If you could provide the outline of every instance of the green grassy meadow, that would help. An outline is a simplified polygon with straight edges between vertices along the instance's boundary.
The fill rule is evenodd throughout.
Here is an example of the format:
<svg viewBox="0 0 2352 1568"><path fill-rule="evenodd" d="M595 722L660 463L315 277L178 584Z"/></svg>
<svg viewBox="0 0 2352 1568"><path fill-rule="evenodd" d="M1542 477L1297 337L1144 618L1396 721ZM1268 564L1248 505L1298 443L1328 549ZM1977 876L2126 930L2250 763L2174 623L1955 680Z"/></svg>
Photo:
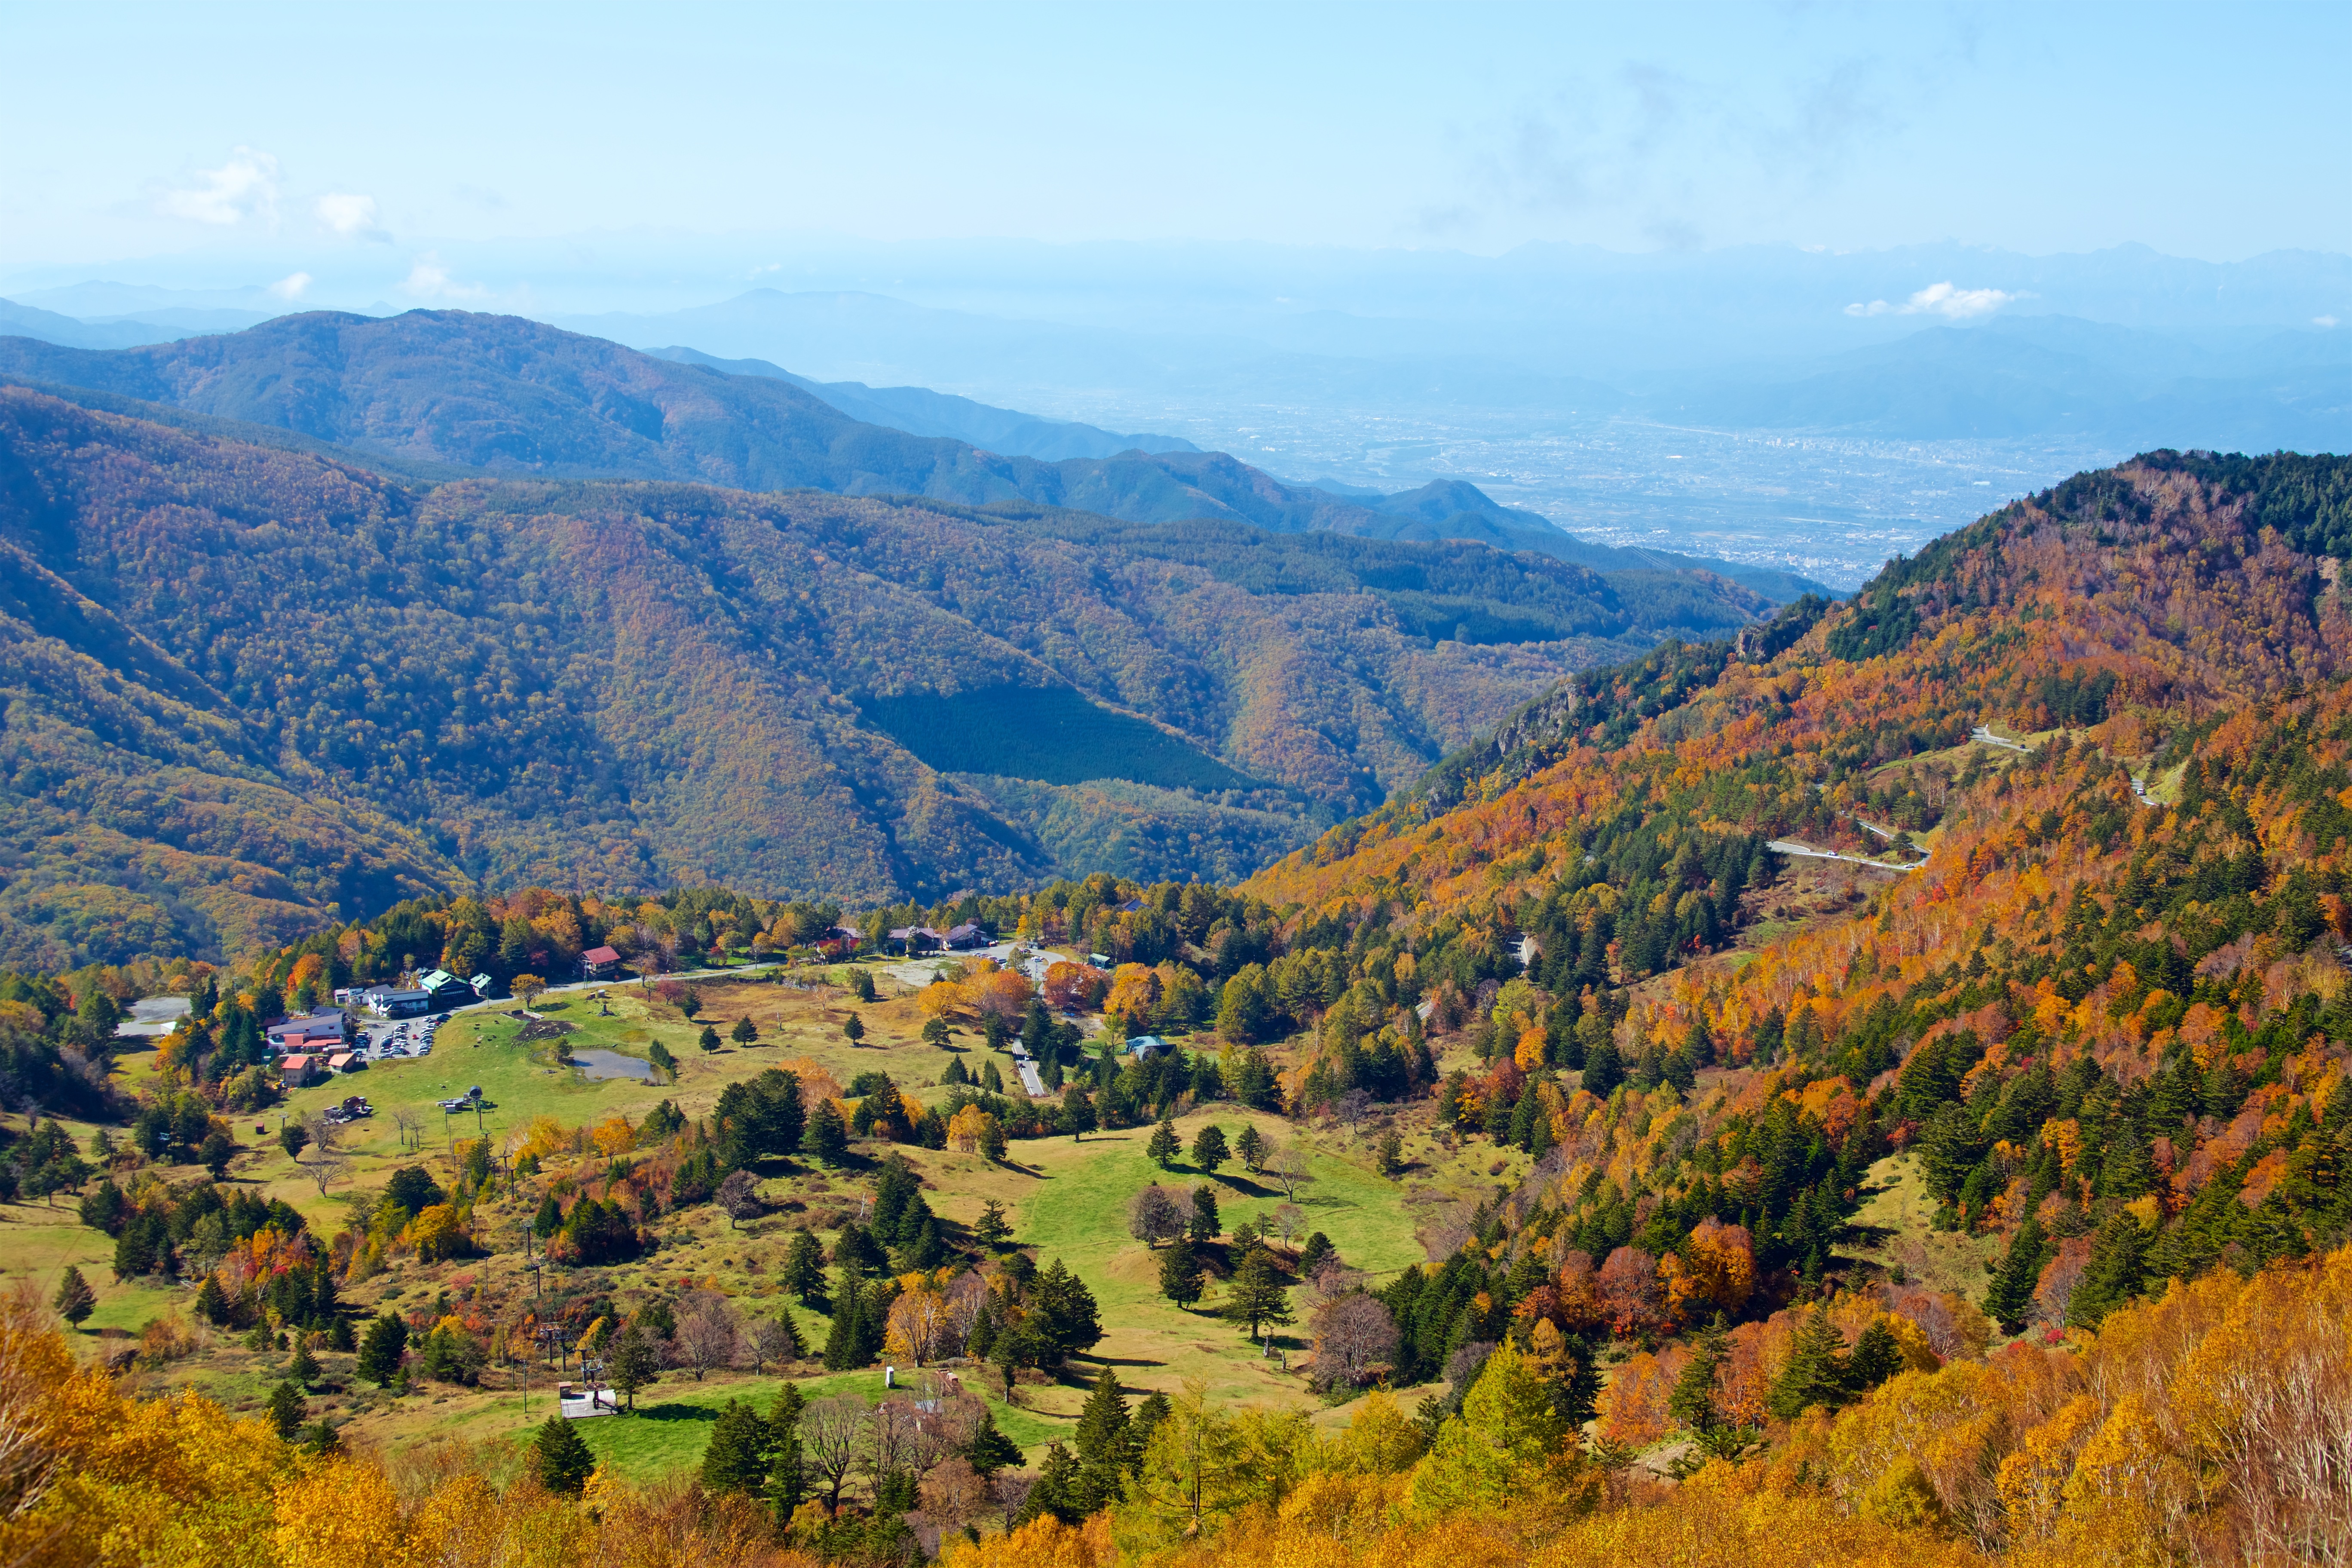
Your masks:
<svg viewBox="0 0 2352 1568"><path fill-rule="evenodd" d="M843 1082L877 1067L921 1099L940 1100L939 1079L953 1054L976 1074L988 1055L967 1032L959 1054L924 1045L913 989L880 975L881 1001L753 982L699 981L702 1006L691 1022L632 985L611 988L609 1017L583 992L543 998L539 1013L576 1026L569 1044L640 1057L659 1039L679 1063L676 1082L590 1081L559 1062L547 1041L525 1043L511 1004L445 1019L430 1058L400 1059L290 1094L282 1106L234 1123L241 1147L226 1179L296 1206L321 1237L332 1236L404 1163L448 1174L451 1141L477 1135L474 1115L444 1117L434 1103L479 1083L488 1102L478 1125L497 1147L541 1114L575 1126L622 1114L635 1122L665 1098L691 1116L706 1115L726 1084L772 1066L813 1063ZM1211 1178L1179 1161L1164 1173L1145 1157L1148 1127L1013 1143L1005 1164L955 1152L863 1143L847 1169L772 1161L761 1174L771 1214L739 1229L708 1204L660 1217L656 1250L626 1264L551 1274L549 1292L595 1291L620 1310L694 1287L724 1290L745 1315L788 1313L814 1352L829 1325L782 1292L778 1277L794 1230L860 1204L880 1159L897 1152L920 1173L931 1207L951 1225L969 1226L993 1197L1042 1264L1060 1258L1095 1292L1105 1333L1101 1344L1051 1382L1019 1384L1013 1405L990 1397L1000 1427L1034 1458L1046 1442L1069 1436L1093 1376L1108 1363L1133 1396L1201 1379L1217 1400L1321 1409L1311 1390L1217 1313L1219 1288L1190 1312L1160 1296L1157 1256L1126 1233L1129 1199L1154 1179L1181 1191L1213 1181L1225 1230L1268 1217L1284 1196L1234 1161ZM1396 1182L1376 1173L1378 1129L1308 1131L1226 1102L1180 1119L1184 1144L1212 1121L1233 1141L1252 1122L1271 1143L1298 1139L1309 1152L1312 1179L1297 1194L1308 1231L1324 1231L1349 1264L1381 1279L1423 1258L1407 1194L1467 1200L1521 1172L1525 1159L1478 1144L1457 1150L1430 1129L1425 1104L1399 1115L1409 1170ZM354 1382L350 1355L320 1352L326 1375L310 1403L360 1441L398 1447L443 1441L519 1442L551 1411L550 1373L534 1372L530 1412L502 1370L474 1390L428 1383L404 1398ZM71 1195L0 1206L0 1277L26 1278L46 1296L67 1264L78 1266L99 1294L99 1307L74 1340L91 1350L171 1311L189 1320L190 1287L112 1279L110 1237L79 1225ZM406 1258L345 1294L352 1311L476 1310L504 1321L530 1303L519 1241L539 1193L530 1183L520 1194L488 1193L475 1206L474 1233L482 1255L432 1266ZM580 1430L598 1457L643 1479L698 1461L711 1422L730 1396L768 1401L778 1376L718 1372L700 1382L675 1371L640 1396L638 1415L585 1421ZM257 1409L283 1373L288 1353L198 1327L199 1353L131 1376L142 1393L192 1388L240 1411ZM344 1173L321 1193L310 1160L289 1159L278 1142L281 1121L363 1093L378 1114L340 1131ZM827 1376L808 1361L793 1369L810 1398L844 1389L879 1397L879 1369ZM696 1042L706 1021L726 1031L747 1016L760 1029L757 1043L705 1054ZM152 1053L133 1049L117 1066L126 1089L152 1082ZM394 1109L419 1112L422 1147L404 1147ZM1276 1331L1295 1363L1308 1341L1304 1322ZM855 1047L839 1031L853 1008L868 1030ZM167 1166L165 1179L188 1183L201 1171Z"/></svg>

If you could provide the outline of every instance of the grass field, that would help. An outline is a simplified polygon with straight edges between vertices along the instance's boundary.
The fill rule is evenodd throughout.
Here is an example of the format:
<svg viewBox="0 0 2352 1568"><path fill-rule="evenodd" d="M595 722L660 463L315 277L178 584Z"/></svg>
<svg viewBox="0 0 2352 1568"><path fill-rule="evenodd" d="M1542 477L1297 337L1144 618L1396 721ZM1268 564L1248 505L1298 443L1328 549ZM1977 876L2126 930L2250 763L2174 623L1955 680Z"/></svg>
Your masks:
<svg viewBox="0 0 2352 1568"><path fill-rule="evenodd" d="M1983 1265L1998 1249L1998 1243L1990 1237L1934 1230L1930 1225L1938 1204L1924 1184L1916 1157L1901 1153L1879 1161L1869 1167L1864 1184L1865 1200L1852 1223L1867 1241L1838 1247L1838 1255L1891 1269L1900 1266L1909 1282L1973 1300L1983 1293L1987 1279Z"/></svg>
<svg viewBox="0 0 2352 1568"><path fill-rule="evenodd" d="M523 1044L511 1005L461 1014L443 1022L431 1057L396 1060L290 1095L284 1106L235 1123L241 1148L227 1180L293 1205L322 1237L334 1235L401 1164L420 1163L446 1178L452 1139L475 1136L475 1116L444 1118L434 1103L480 1084L488 1103L478 1125L496 1145L541 1114L575 1126L619 1113L635 1121L666 1098L692 1117L707 1114L727 1082L805 1058L843 1082L877 1067L919 1098L937 1101L950 1053L923 1044L913 987L877 973L883 999L857 1005L845 989L802 990L758 982L702 980L700 1015L690 1022L632 985L610 989L610 1016L584 993L563 993L537 1010L576 1026L569 1043L640 1057L659 1039L679 1063L676 1082L588 1081L556 1060L547 1042ZM739 1230L712 1205L661 1216L655 1251L615 1268L551 1272L547 1289L604 1295L618 1311L694 1287L723 1290L744 1314L788 1313L814 1350L828 1324L782 1293L777 1278L794 1228L860 1205L882 1156L898 1152L920 1172L931 1206L948 1222L969 1226L992 1196L1013 1215L1017 1240L1045 1262L1062 1258L1095 1292L1106 1336L1055 1383L1020 1385L1012 1407L992 1399L1000 1427L1034 1458L1047 1441L1068 1437L1093 1376L1108 1363L1133 1396L1201 1378L1216 1399L1320 1408L1302 1375L1261 1354L1238 1326L1214 1314L1219 1292L1187 1312L1159 1295L1156 1256L1126 1234L1128 1201L1155 1178L1182 1190L1213 1180L1226 1231L1272 1214L1282 1194L1232 1163L1212 1179L1181 1164L1163 1173L1145 1157L1146 1128L1014 1143L1005 1165L954 1152L864 1144L847 1170L772 1162L761 1189L773 1212ZM1410 1168L1399 1182L1379 1176L1372 1158L1381 1126L1307 1131L1227 1103L1195 1111L1177 1123L1185 1142L1213 1121L1233 1140L1252 1121L1269 1141L1302 1140L1314 1178L1297 1194L1309 1229L1326 1233L1349 1264L1382 1278L1423 1257L1412 1199L1465 1204L1525 1173L1526 1157L1437 1137L1423 1103L1398 1115ZM549 1413L546 1373L536 1374L530 1416L499 1372L483 1390L428 1384L404 1399L352 1381L351 1356L320 1352L326 1375L310 1405L361 1442L516 1442ZM189 1317L189 1287L112 1279L110 1238L79 1225L71 1197L0 1206L0 1277L28 1277L46 1295L68 1263L79 1267L100 1300L77 1342L95 1348L104 1330L132 1334L167 1310ZM539 1194L488 1194L475 1207L475 1237L487 1255L429 1267L408 1258L345 1294L354 1311L477 1310L504 1321L529 1303L519 1239ZM730 1396L769 1400L777 1377L716 1372L702 1383L675 1373L641 1396L639 1415L584 1422L580 1430L598 1455L641 1479L698 1461L711 1422ZM192 1388L240 1410L257 1409L283 1373L287 1352L247 1350L240 1337L201 1331L197 1355L132 1375L143 1393ZM341 1131L342 1176L321 1193L310 1160L289 1159L277 1140L281 1121L363 1093L379 1113ZM843 1388L878 1397L880 1370L824 1376L810 1363L794 1369L811 1398ZM740 1016L758 1026L759 1042L705 1054L696 1044L705 1020L727 1032ZM134 1049L117 1065L127 1089L152 1082L152 1053ZM421 1112L423 1148L404 1148L394 1108ZM1277 1334L1295 1365L1307 1336L1298 1323ZM868 1031L855 1047L839 1032L853 1008ZM988 1055L966 1034L961 1058L975 1073ZM195 1180L196 1167L174 1167L167 1180Z"/></svg>

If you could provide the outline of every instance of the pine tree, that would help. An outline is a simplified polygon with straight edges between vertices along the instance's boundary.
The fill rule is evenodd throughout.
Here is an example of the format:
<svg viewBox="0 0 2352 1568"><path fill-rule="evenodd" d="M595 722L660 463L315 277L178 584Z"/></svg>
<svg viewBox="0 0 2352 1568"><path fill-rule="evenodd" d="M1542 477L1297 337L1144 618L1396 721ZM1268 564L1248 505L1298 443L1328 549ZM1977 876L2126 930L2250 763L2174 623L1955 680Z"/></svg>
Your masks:
<svg viewBox="0 0 2352 1568"><path fill-rule="evenodd" d="M787 1522L805 1494L807 1485L798 1426L806 1401L797 1385L786 1381L779 1387L767 1414L766 1426L770 1440L767 1478L763 1495L773 1518L781 1524Z"/></svg>
<svg viewBox="0 0 2352 1568"><path fill-rule="evenodd" d="M1078 1462L1062 1443L1050 1443L1036 1479L1013 1522L1016 1528L1042 1516L1051 1516L1064 1524L1075 1525L1086 1516L1078 1502Z"/></svg>
<svg viewBox="0 0 2352 1568"><path fill-rule="evenodd" d="M973 1228L973 1237L992 1253L1001 1250L1011 1240L1012 1231L1002 1204L993 1197L984 1201L982 1210Z"/></svg>
<svg viewBox="0 0 2352 1568"><path fill-rule="evenodd" d="M795 1234L789 1248L782 1283L786 1289L795 1294L804 1307L822 1310L825 1303L825 1287L823 1247L814 1232L803 1229Z"/></svg>
<svg viewBox="0 0 2352 1568"><path fill-rule="evenodd" d="M1021 1450L996 1427L992 1413L983 1405L972 1432L961 1450L961 1457L983 1476L993 1475L996 1470L1021 1463Z"/></svg>
<svg viewBox="0 0 2352 1568"><path fill-rule="evenodd" d="M1382 1176L1393 1179L1403 1172L1404 1166L1402 1137L1396 1131L1391 1128L1382 1138L1378 1147L1378 1168Z"/></svg>
<svg viewBox="0 0 2352 1568"><path fill-rule="evenodd" d="M808 1118L807 1146L810 1153L828 1165L840 1166L847 1152L847 1132L837 1110L829 1099L820 1100Z"/></svg>
<svg viewBox="0 0 2352 1568"><path fill-rule="evenodd" d="M287 1369L289 1379L305 1390L318 1382L320 1376L320 1368L308 1343L307 1339L298 1339L295 1351Z"/></svg>
<svg viewBox="0 0 2352 1568"><path fill-rule="evenodd" d="M1850 1384L1857 1391L1866 1391L1884 1383L1904 1369L1904 1355L1885 1316L1875 1317L1857 1340L1848 1365Z"/></svg>
<svg viewBox="0 0 2352 1568"><path fill-rule="evenodd" d="M1075 1142L1082 1141L1083 1134L1097 1128L1098 1121L1096 1108L1081 1079L1073 1079L1065 1089L1059 1118L1059 1130L1069 1133Z"/></svg>
<svg viewBox="0 0 2352 1568"><path fill-rule="evenodd" d="M1850 1377L1842 1337L1823 1309L1817 1308L1799 1319L1785 1367L1769 1390L1767 1404L1772 1414L1785 1420L1795 1418L1810 1406L1820 1405L1834 1407L1843 1400Z"/></svg>
<svg viewBox="0 0 2352 1568"><path fill-rule="evenodd" d="M981 1087L991 1095L1002 1095L1004 1091L1004 1083L997 1065L992 1060L984 1063L981 1077Z"/></svg>
<svg viewBox="0 0 2352 1568"><path fill-rule="evenodd" d="M1204 1243L1213 1240L1222 1229L1215 1190L1206 1184L1195 1187L1192 1196L1192 1215L1188 1229L1188 1235L1193 1241Z"/></svg>
<svg viewBox="0 0 2352 1568"><path fill-rule="evenodd" d="M532 1230L542 1238L554 1236L562 1229L564 1216L561 1204L553 1193L550 1192L543 1198L536 1212L532 1224Z"/></svg>
<svg viewBox="0 0 2352 1568"><path fill-rule="evenodd" d="M68 1323L77 1327L92 1313L97 1300L95 1293L76 1267L68 1265L62 1273L53 1301L54 1308ZM208 1275L205 1282L217 1300L222 1297L216 1279ZM203 1313L204 1302L200 1292L197 1310ZM216 1321L225 1321L226 1308L223 1300L223 1318L211 1320Z"/></svg>
<svg viewBox="0 0 2352 1568"><path fill-rule="evenodd" d="M699 1471L703 1489L710 1494L756 1496L764 1491L772 1437L767 1424L751 1405L730 1398L714 1423Z"/></svg>
<svg viewBox="0 0 2352 1568"><path fill-rule="evenodd" d="M1244 1126L1234 1145L1234 1150L1247 1169L1254 1173L1259 1170L1267 1148L1266 1141L1254 1123Z"/></svg>
<svg viewBox="0 0 2352 1568"><path fill-rule="evenodd" d="M740 1017L730 1032L730 1037L739 1047L747 1047L758 1039L758 1028L748 1016Z"/></svg>
<svg viewBox="0 0 2352 1568"><path fill-rule="evenodd" d="M854 1049L863 1038L866 1032L860 1016L852 1011L842 1026L842 1034Z"/></svg>
<svg viewBox="0 0 2352 1568"><path fill-rule="evenodd" d="M2148 1237L2134 1215L2119 1210L2104 1224L2095 1237L2083 1276L2069 1298L2067 1316L2068 1326L2095 1329L2109 1313L2127 1303L2138 1292L2144 1281Z"/></svg>
<svg viewBox="0 0 2352 1568"><path fill-rule="evenodd" d="M1245 1324L1249 1336L1255 1338L1262 1324L1287 1324L1292 1321L1286 1287L1282 1284L1270 1255L1261 1247L1250 1247L1229 1286L1225 1307L1226 1315Z"/></svg>
<svg viewBox="0 0 2352 1568"><path fill-rule="evenodd" d="M1998 1321L2005 1332L2017 1333L2022 1327L2045 1260L2046 1240L2039 1220L2030 1210L2012 1239L2001 1267L1988 1289L1982 1303L1984 1311Z"/></svg>
<svg viewBox="0 0 2352 1568"><path fill-rule="evenodd" d="M405 1322L388 1310L373 1320L362 1340L356 1363L356 1375L387 1388L400 1375L402 1360L409 1341Z"/></svg>
<svg viewBox="0 0 2352 1568"><path fill-rule="evenodd" d="M289 1382L282 1382L271 1391L267 1406L267 1415L273 1428L281 1439L290 1440L299 1428L307 1413L307 1407L300 1391Z"/></svg>
<svg viewBox="0 0 2352 1568"><path fill-rule="evenodd" d="M698 1037L698 1046L706 1053L716 1053L721 1048L721 1037L714 1026L704 1025Z"/></svg>
<svg viewBox="0 0 2352 1568"><path fill-rule="evenodd" d="M828 1371L847 1371L865 1366L871 1358L866 1352L866 1335L863 1320L866 1308L865 1296L856 1272L844 1268L835 1295L835 1310L824 1354L824 1362Z"/></svg>
<svg viewBox="0 0 2352 1568"><path fill-rule="evenodd" d="M1191 1152L1191 1163L1197 1168L1212 1174L1232 1157L1222 1127L1213 1123L1203 1127L1195 1137Z"/></svg>
<svg viewBox="0 0 2352 1568"><path fill-rule="evenodd" d="M1621 1057L1612 1036L1604 1035L1599 1042L1589 1050L1579 1081L1583 1089L1603 1100L1608 1099L1623 1081L1625 1075Z"/></svg>
<svg viewBox="0 0 2352 1568"><path fill-rule="evenodd" d="M1104 1365L1080 1415L1075 1437L1079 1466L1075 1489L1081 1513L1092 1513L1118 1497L1126 1474L1133 1468L1137 1458L1129 1406L1119 1388L1115 1368Z"/></svg>
<svg viewBox="0 0 2352 1568"><path fill-rule="evenodd" d="M1171 1121L1163 1118L1157 1125L1147 1147L1147 1155L1164 1170L1181 1152L1182 1145Z"/></svg>
<svg viewBox="0 0 2352 1568"><path fill-rule="evenodd" d="M541 1426L533 1444L531 1465L537 1479L544 1489L557 1495L579 1495L594 1466L593 1455L568 1418L557 1414Z"/></svg>
<svg viewBox="0 0 2352 1568"><path fill-rule="evenodd" d="M1705 1435L1723 1423L1716 1400L1716 1374L1727 1357L1727 1338L1720 1313L1712 1325L1695 1338L1693 1357L1684 1369L1668 1398L1669 1414L1689 1430Z"/></svg>
<svg viewBox="0 0 2352 1568"><path fill-rule="evenodd" d="M657 1380L660 1362L652 1341L639 1322L632 1321L622 1331L606 1357L606 1376L616 1393L622 1395L627 1410L634 1414L635 1394Z"/></svg>

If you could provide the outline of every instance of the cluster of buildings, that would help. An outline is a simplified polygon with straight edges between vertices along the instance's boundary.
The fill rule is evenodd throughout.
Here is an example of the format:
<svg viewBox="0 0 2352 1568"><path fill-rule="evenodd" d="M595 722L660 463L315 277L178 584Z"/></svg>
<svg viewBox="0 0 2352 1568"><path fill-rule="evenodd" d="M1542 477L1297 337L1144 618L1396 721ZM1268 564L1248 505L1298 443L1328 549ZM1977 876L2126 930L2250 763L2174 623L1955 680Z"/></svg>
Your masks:
<svg viewBox="0 0 2352 1568"><path fill-rule="evenodd" d="M989 935L977 923L965 922L942 931L924 925L888 929L887 941L907 955L931 951L966 951L990 945Z"/></svg>
<svg viewBox="0 0 2352 1568"><path fill-rule="evenodd" d="M337 1001L363 1007L379 1017L400 1018L443 1011L487 998L495 983L488 973L479 973L464 980L437 968L419 976L413 987L378 985L337 992Z"/></svg>

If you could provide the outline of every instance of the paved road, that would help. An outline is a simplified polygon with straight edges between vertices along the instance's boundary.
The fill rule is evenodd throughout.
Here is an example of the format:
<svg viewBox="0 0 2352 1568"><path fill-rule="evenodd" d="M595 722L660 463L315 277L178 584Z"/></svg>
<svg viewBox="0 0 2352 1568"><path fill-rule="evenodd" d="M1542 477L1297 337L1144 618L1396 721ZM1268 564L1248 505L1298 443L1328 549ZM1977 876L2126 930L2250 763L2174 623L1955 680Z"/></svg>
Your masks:
<svg viewBox="0 0 2352 1568"><path fill-rule="evenodd" d="M1802 858L1843 861L1879 870L1893 872L1918 872L1924 868L1924 862L1905 866L1812 847L1790 840L1776 839L1769 842L1768 847L1775 852Z"/></svg>

